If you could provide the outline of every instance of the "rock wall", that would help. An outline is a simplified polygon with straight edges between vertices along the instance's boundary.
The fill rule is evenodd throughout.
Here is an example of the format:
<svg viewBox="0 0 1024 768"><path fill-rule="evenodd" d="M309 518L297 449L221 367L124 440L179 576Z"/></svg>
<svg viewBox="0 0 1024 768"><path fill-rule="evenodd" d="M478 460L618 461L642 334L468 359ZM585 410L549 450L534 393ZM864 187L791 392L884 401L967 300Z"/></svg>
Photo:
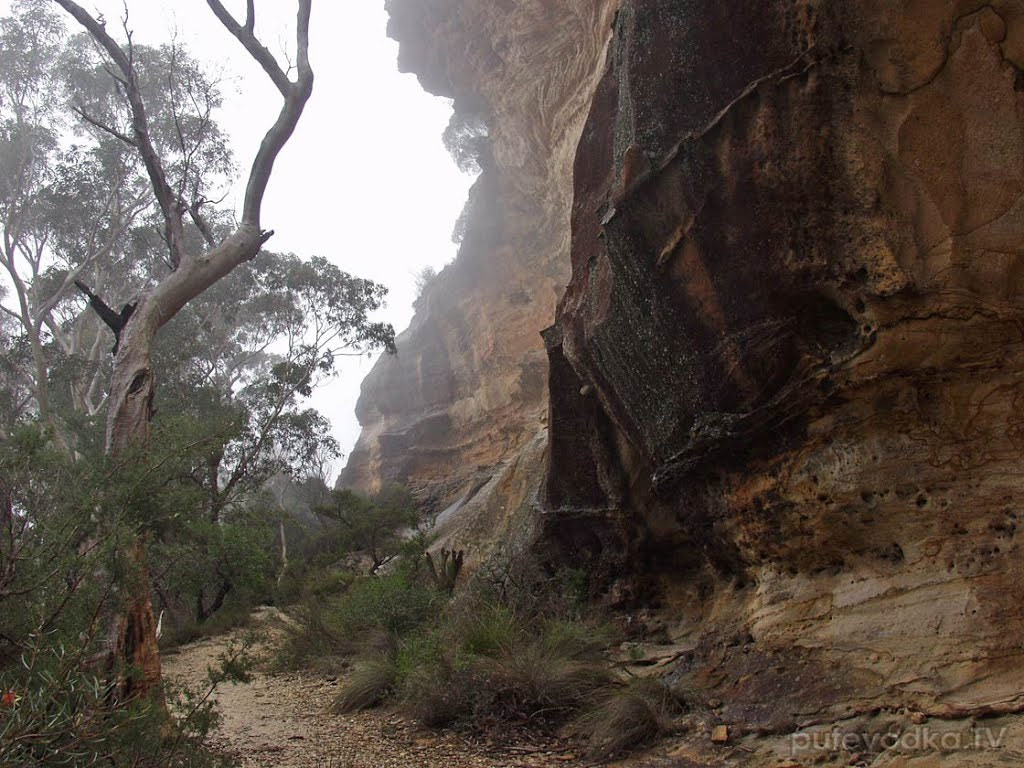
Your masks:
<svg viewBox="0 0 1024 768"><path fill-rule="evenodd" d="M901 706L942 717L1019 711L1024 705L1024 605L1019 598L1024 566L1019 538L1024 462L1024 7L1020 0L766 0L761 3L622 0L609 59L576 154L572 227L572 279L549 332L551 411L546 527L554 558L603 574L607 601L646 614L645 632L678 649L673 679L718 698L717 718L749 730L784 732L808 723Z"/></svg>
<svg viewBox="0 0 1024 768"><path fill-rule="evenodd" d="M716 720L750 732L788 733L800 727L899 709L941 718L1019 712L1024 706L1024 607L1017 594L1024 577L1019 539L1024 439L1024 6L1019 0L781 0L703 3L688 0L391 0L392 35L401 41L401 62L432 92L454 97L458 114L484 116L491 136L460 256L427 290L396 357L383 360L366 381L358 412L365 431L341 481L370 490L391 479L409 483L444 507L440 530L484 542L504 535L511 510L535 499L540 510L519 536L535 536L551 565L585 568L597 597L627 613L636 635L670 650L669 678L703 697Z"/></svg>
<svg viewBox="0 0 1024 768"><path fill-rule="evenodd" d="M417 73L427 91L454 99L456 122L485 124L489 137L478 160L483 170L467 206L465 235L457 259L430 284L418 302L412 326L398 337L398 356L383 358L364 381L357 413L364 430L339 482L370 491L391 480L409 484L440 509L504 469L545 428L547 363L540 331L553 321L556 303L569 277L569 228L572 188L571 170L578 137L601 71L612 22L610 0L520 0L498 3L475 0L388 0L389 34L400 42L400 69Z"/></svg>

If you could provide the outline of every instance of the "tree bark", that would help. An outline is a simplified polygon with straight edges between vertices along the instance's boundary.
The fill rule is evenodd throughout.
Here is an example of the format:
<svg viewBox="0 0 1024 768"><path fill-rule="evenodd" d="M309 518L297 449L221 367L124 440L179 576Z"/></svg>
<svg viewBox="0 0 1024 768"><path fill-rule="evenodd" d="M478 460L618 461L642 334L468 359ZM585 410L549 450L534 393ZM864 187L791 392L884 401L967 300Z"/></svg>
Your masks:
<svg viewBox="0 0 1024 768"><path fill-rule="evenodd" d="M280 563L278 576L276 582L279 587L288 568L287 542L284 516L279 519L279 531Z"/></svg>
<svg viewBox="0 0 1024 768"><path fill-rule="evenodd" d="M205 590L200 588L197 598L197 619L198 623L204 623L212 616L221 609L227 596L233 588L233 583L223 578L214 597L214 601L208 610L205 605Z"/></svg>
<svg viewBox="0 0 1024 768"><path fill-rule="evenodd" d="M156 696L161 706L163 702L160 692L161 666L156 629L156 621L151 599L145 545L138 538L129 553L130 562L138 569L137 578L143 581L142 585L132 590L133 594L122 613L114 618L116 633L111 664L126 663L130 668L126 674L121 670L111 670L121 674L119 681L119 700L127 702L139 696Z"/></svg>

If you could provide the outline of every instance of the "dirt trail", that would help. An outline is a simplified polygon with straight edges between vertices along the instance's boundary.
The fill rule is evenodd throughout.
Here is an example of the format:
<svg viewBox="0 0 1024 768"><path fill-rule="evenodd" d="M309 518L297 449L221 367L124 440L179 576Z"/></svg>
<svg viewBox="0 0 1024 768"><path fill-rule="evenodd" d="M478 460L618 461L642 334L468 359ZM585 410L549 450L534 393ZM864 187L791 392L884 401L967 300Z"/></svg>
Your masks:
<svg viewBox="0 0 1024 768"><path fill-rule="evenodd" d="M223 684L215 695L222 718L221 728L212 740L215 747L239 758L242 768L534 768L581 765L570 751L553 744L496 745L473 742L461 734L429 731L390 711L377 711L348 715L334 715L326 712L342 681L303 673L269 673L267 663L283 632L284 617L275 609L262 609L254 615L251 628L259 633L261 640L256 652L264 659L248 684ZM239 631L228 635L204 640L185 646L164 659L164 673L170 681L197 686L206 678L206 672L243 632Z"/></svg>

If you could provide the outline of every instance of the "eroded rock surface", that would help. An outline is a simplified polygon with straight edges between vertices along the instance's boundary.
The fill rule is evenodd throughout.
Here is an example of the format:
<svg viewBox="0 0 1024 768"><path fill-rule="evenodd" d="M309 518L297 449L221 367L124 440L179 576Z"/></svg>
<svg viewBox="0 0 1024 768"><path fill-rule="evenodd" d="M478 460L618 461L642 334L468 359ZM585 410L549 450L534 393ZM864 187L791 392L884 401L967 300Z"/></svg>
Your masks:
<svg viewBox="0 0 1024 768"><path fill-rule="evenodd" d="M641 637L676 650L659 672L703 698L731 733L776 733L895 711L923 719L1018 713L1024 704L1020 478L1024 463L1024 6L1019 0L780 0L698 3L687 0L391 0L392 34L402 41L402 64L466 114L485 115L491 141L459 258L426 293L396 358L383 361L367 379L359 409L365 432L342 481L370 489L389 479L409 482L447 510L442 523L483 540L504 534L509 511L534 500L543 511L519 535L537 535L552 564L584 568L605 601L628 612Z"/></svg>
<svg viewBox="0 0 1024 768"><path fill-rule="evenodd" d="M941 717L1019 711L1024 703L1021 522L1024 374L1024 8L1020 2L887 1L711 3L626 0L620 9L607 66L576 159L571 281L548 341L552 395L548 531L559 557L607 572L614 604L655 607L666 642L693 641L674 678L720 697L724 721L773 732L886 707L909 707Z"/></svg>

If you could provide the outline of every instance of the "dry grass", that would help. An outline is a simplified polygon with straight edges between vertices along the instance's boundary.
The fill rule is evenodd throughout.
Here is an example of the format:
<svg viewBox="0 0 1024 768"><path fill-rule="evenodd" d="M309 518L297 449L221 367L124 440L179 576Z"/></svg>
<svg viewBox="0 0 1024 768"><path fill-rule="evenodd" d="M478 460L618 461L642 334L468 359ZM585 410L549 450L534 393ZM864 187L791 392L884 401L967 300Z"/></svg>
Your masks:
<svg viewBox="0 0 1024 768"><path fill-rule="evenodd" d="M607 688L598 698L596 705L578 718L575 724L577 733L585 737L590 758L605 759L626 751L648 745L672 731L674 717L682 712L682 705L665 684L657 680L634 678L626 683Z"/></svg>
<svg viewBox="0 0 1024 768"><path fill-rule="evenodd" d="M490 692L491 709L530 720L562 714L573 709L587 696L609 682L608 665L601 656L587 656L582 649L563 644L551 645L543 634L536 639L511 648L499 657L480 661L481 676Z"/></svg>
<svg viewBox="0 0 1024 768"><path fill-rule="evenodd" d="M338 715L371 708L378 705L387 698L392 691L396 681L396 665L393 656L381 656L361 661L354 669L342 690L331 706L331 711Z"/></svg>

